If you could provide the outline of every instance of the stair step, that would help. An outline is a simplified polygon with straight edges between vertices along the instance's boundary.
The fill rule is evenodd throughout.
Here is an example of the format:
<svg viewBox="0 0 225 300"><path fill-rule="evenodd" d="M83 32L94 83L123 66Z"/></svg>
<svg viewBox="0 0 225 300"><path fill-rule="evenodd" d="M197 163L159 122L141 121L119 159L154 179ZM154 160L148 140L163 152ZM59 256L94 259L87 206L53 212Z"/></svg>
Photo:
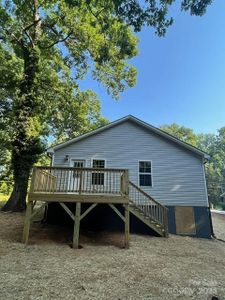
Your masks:
<svg viewBox="0 0 225 300"><path fill-rule="evenodd" d="M138 213L142 219L143 217L147 222L148 220L149 225L148 226L154 230L156 230L159 234L163 235L165 231L163 228L163 226L161 224L157 223L157 221L151 219L151 216L147 216L141 209L134 205L133 207L132 205L132 209Z"/></svg>
<svg viewBox="0 0 225 300"><path fill-rule="evenodd" d="M136 193L132 194L133 200L130 199L130 212L132 213L144 223L153 230L157 232L158 234L162 236L166 236L167 231L161 223L160 219L158 220L157 221L158 216L154 216L154 210L150 209L155 207L159 208L163 206L155 200L140 188L133 183L129 181L130 188L131 186L131 192L133 189ZM141 202L139 205L140 199L143 200L143 205ZM149 202L145 199L149 198ZM160 212L163 213L165 212Z"/></svg>

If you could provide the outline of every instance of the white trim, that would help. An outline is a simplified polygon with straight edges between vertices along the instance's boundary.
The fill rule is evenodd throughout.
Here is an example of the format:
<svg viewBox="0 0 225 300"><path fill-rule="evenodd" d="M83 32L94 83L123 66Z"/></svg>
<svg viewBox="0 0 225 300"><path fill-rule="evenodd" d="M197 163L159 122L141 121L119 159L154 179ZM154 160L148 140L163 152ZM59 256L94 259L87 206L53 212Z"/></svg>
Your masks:
<svg viewBox="0 0 225 300"><path fill-rule="evenodd" d="M208 154L193 146L184 142L169 134L165 132L160 129L149 124L131 115L127 116L103 126L92 131L77 137L70 140L57 145L53 147L47 149L47 152L50 153L54 152L54 151L86 138L101 132L105 130L113 127L126 121L131 121L167 139L199 155L203 157L208 160L210 157Z"/></svg>
<svg viewBox="0 0 225 300"><path fill-rule="evenodd" d="M71 157L69 159L69 167L73 167L71 163L73 162L71 161L84 161L84 167L86 167L86 159L85 158L81 158Z"/></svg>
<svg viewBox="0 0 225 300"><path fill-rule="evenodd" d="M72 162L75 161L80 161L84 162L84 167L86 167L86 159L82 158L76 158L70 157L69 160L69 167L73 167ZM68 191L70 186L71 182L71 178L73 170L72 172L70 171L69 170L69 175L68 180L69 178L67 185Z"/></svg>
<svg viewBox="0 0 225 300"><path fill-rule="evenodd" d="M107 160L103 158L98 158L92 157L91 160L91 168L93 168L93 160L103 160L105 163L104 164L104 168L108 168L106 167L106 162Z"/></svg>
<svg viewBox="0 0 225 300"><path fill-rule="evenodd" d="M152 160L146 159L142 159L138 160L138 186L145 189L146 188L152 188L153 186L153 167ZM144 173L139 171L139 163L142 162L150 162L151 164L151 173ZM151 175L151 185L149 186L141 186L140 183L140 175Z"/></svg>
<svg viewBox="0 0 225 300"><path fill-rule="evenodd" d="M100 158L91 158L91 168L93 168L93 160L100 160L104 161L104 168L101 168L104 170L106 167L106 159ZM104 171L103 175L104 173L104 184L103 185L97 184L92 184L92 178L91 181L91 185L93 186L97 186L95 185L99 186L98 185L102 186L106 186L106 182L107 182L106 178L106 174Z"/></svg>
<svg viewBox="0 0 225 300"><path fill-rule="evenodd" d="M203 159L202 164L203 175L204 181L205 192L207 205L209 208L209 206L208 191L207 186L205 172L205 168L204 161Z"/></svg>
<svg viewBox="0 0 225 300"><path fill-rule="evenodd" d="M53 153L51 157L51 167L55 166L54 165L55 153Z"/></svg>

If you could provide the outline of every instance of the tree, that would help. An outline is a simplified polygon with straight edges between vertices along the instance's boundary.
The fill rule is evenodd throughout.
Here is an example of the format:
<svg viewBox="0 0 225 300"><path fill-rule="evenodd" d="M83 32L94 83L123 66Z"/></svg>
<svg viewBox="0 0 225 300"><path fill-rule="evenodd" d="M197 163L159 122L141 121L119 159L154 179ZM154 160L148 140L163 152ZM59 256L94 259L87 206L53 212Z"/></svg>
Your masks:
<svg viewBox="0 0 225 300"><path fill-rule="evenodd" d="M136 70L126 62L137 54L137 38L133 35L131 25L135 31L139 31L143 25L153 26L159 35L163 35L167 27L172 24L172 18L167 19L168 7L175 1L171 0L156 1L152 0L145 1L145 5L141 5L142 1L132 0L128 1L114 0L85 0L1 0L0 5L0 56L1 60L0 73L0 85L1 101L7 109L3 112L10 116L10 125L12 129L10 140L14 186L11 196L3 210L23 210L26 204L25 200L30 172L33 165L44 148L43 138L47 133L52 122L52 115L57 114L62 106L69 99L76 99L80 94L78 86L78 80L83 78L89 69L94 79L102 83L116 99L126 87L135 85ZM207 5L212 1L206 0L182 0L182 9L187 10L194 14L200 15L204 13ZM62 114L67 112L63 109Z"/></svg>
<svg viewBox="0 0 225 300"><path fill-rule="evenodd" d="M219 129L217 134L199 134L197 137L197 146L210 155L210 161L206 165L206 175L208 191L209 201L213 204L217 204L220 200L220 196L222 192L225 187L225 127L221 127L223 128Z"/></svg>
<svg viewBox="0 0 225 300"><path fill-rule="evenodd" d="M10 166L11 154L9 150L10 141L11 129L12 128L8 127L10 118L8 114L4 112L8 111L7 110L7 106L5 106L0 102L0 191L1 193L5 193L6 191L10 191L12 186L12 178L10 170ZM7 128L7 130L4 129Z"/></svg>
<svg viewBox="0 0 225 300"><path fill-rule="evenodd" d="M160 129L166 132L183 141L194 146L196 146L197 142L197 137L192 129L173 123L174 124L168 125L164 125L160 126Z"/></svg>
<svg viewBox="0 0 225 300"><path fill-rule="evenodd" d="M95 129L108 123L107 119L101 116L101 107L99 99L93 91L87 90L86 92L82 92L76 94L76 99L70 98L65 102L61 103L59 108L52 117L51 122L52 133L55 139L54 143L57 143L70 139L87 132Z"/></svg>

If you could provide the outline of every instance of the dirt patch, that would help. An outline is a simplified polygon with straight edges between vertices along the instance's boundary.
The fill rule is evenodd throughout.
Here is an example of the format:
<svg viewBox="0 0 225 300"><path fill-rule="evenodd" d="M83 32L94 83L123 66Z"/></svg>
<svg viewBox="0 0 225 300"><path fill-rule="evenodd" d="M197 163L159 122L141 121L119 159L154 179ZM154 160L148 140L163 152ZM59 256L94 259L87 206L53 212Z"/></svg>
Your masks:
<svg viewBox="0 0 225 300"><path fill-rule="evenodd" d="M137 235L131 235L131 244L128 250L123 249L123 235L119 233L102 232L98 234L91 232L83 232L81 238L82 249L78 250L71 249L68 245L71 240L71 233L67 229L53 226L44 226L37 223L32 225L30 245L26 247L20 243L23 223L23 214L8 214L0 213L0 298L5 300L36 299L80 299L122 299L195 299L202 300L209 299L215 294L225 300L225 244L219 241L175 236L171 235L169 239ZM213 217L214 223L220 227L220 232L225 231L225 222Z"/></svg>

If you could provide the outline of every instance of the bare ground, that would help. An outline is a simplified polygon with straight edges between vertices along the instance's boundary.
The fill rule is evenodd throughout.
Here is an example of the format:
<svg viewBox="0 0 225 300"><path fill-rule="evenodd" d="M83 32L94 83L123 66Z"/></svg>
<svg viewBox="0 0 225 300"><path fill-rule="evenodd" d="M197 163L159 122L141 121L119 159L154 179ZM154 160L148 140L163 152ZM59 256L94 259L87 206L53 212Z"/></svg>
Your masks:
<svg viewBox="0 0 225 300"><path fill-rule="evenodd" d="M214 223L214 232L215 236L219 239L225 240L225 215L224 215L213 213L212 215Z"/></svg>
<svg viewBox="0 0 225 300"><path fill-rule="evenodd" d="M26 247L20 243L23 221L23 214L8 214L0 213L0 299L9 300L18 299L56 299L108 299L136 299L195 299L199 300L211 299L212 295L217 295L225 300L225 245L222 241L191 238L170 235L169 239L137 235L131 235L131 244L128 250L122 249L123 237L120 233L102 233L97 236L89 231L82 235L81 240L82 249L74 250L69 247L70 233L64 228L48 226L44 227L36 223L32 225L30 245ZM225 226L225 219L213 216L217 237L224 238Z"/></svg>

